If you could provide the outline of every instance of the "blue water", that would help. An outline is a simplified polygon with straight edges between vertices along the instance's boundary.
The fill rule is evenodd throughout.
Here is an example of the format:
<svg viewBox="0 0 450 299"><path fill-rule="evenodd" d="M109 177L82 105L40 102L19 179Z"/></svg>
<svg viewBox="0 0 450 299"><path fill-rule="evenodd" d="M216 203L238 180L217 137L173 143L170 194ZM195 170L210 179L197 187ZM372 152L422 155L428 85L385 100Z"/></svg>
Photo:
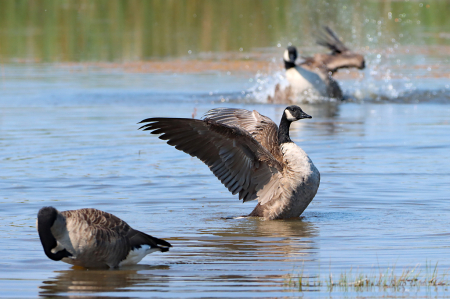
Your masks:
<svg viewBox="0 0 450 299"><path fill-rule="evenodd" d="M200 161L174 149L153 135L137 130L142 119L155 116L178 117L199 117L212 108L221 106L254 109L278 122L284 106L263 104L238 98L252 85L241 75L226 75L218 73L184 74L129 74L121 72L79 71L48 65L23 66L5 65L0 87L0 256L0 297L33 298L40 296L134 297L282 297L286 296L377 297L381 293L373 291L357 292L328 291L323 288L298 289L286 284L288 276L300 272L309 277L335 275L354 269L366 273L383 271L394 266L399 271L419 264L425 272L426 263L438 264L441 272L449 271L450 223L450 104L446 101L428 101L424 103L411 103L407 101L369 101L342 103L303 104L302 109L314 118L295 123L291 129L291 138L307 152L321 173L321 183L318 194L300 219L281 221L264 221L257 219L222 219L222 217L244 215L252 211L255 202L243 203L229 193ZM137 266L109 271L72 269L70 265L49 260L43 252L35 227L36 211L48 204L63 210L90 207L108 211L122 218L135 228L171 242L174 247L168 252L149 255ZM383 296L442 296L448 293L446 289L432 290L423 288L418 290L381 291Z"/></svg>

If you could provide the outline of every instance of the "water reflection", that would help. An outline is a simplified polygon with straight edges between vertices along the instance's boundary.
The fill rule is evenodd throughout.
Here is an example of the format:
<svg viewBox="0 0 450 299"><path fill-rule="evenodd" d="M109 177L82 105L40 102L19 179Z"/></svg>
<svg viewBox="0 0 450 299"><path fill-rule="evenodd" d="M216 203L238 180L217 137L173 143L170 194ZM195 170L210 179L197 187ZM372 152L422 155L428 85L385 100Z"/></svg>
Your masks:
<svg viewBox="0 0 450 299"><path fill-rule="evenodd" d="M314 237L318 235L318 230L312 223L299 219L268 221L251 217L253 218L235 219L224 220L224 228L204 229L199 230L199 241L204 242L208 249L209 255L214 259L222 259L226 260L237 259L242 263L252 262L295 261L307 259L309 260L314 259L314 255L318 250L317 245L314 241ZM265 267L269 267L274 266L266 264Z"/></svg>
<svg viewBox="0 0 450 299"><path fill-rule="evenodd" d="M160 270L168 270L169 266L158 266L137 265L125 268L118 270L92 270L71 268L71 270L55 271L57 275L54 279L49 280L45 280L41 283L39 296L51 296L63 293L71 295L73 293L86 293L113 292L124 292L135 291L137 285L148 284L152 284L162 288L166 288L168 283L167 277L163 275L147 275L145 270L149 270L156 273ZM83 298L89 298L89 295Z"/></svg>

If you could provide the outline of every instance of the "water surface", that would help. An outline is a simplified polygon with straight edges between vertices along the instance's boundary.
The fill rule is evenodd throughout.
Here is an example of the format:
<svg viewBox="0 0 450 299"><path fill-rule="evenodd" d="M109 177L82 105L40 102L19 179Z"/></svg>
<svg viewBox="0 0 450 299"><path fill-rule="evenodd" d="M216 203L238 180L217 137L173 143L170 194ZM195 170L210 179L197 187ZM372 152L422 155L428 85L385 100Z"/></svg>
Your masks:
<svg viewBox="0 0 450 299"><path fill-rule="evenodd" d="M0 58L0 255L0 296L8 298L63 297L223 297L448 297L447 286L394 289L373 288L358 290L310 286L300 290L289 282L289 277L299 275L316 282L331 277L337 280L342 273L398 273L418 265L425 278L437 262L440 275L450 271L449 248L450 142L447 23L448 4L444 1L401 2L369 1L357 6L355 1L307 1L305 6L289 1L249 2L242 7L233 1L223 13L224 1L211 6L201 1L188 2L177 8L186 13L184 22L166 24L167 33L179 32L185 36L205 36L198 39L178 38L176 44L168 37L160 47L138 41L158 32L164 13L143 19L143 12L160 5L159 12L170 10L171 1L127 2L103 2L102 6L90 6L90 2L17 1L0 3ZM278 122L285 106L265 104L264 97L278 81L283 80L281 53L290 41L308 54L317 51L311 31L320 28L324 19L333 21L338 31L350 45L367 56L367 69L361 72L340 72L339 81L352 100L341 104L332 101L302 105L303 110L314 117L293 124L290 137L307 152L321 173L321 184L317 196L299 220L267 221L252 218L223 219L250 213L256 202L242 203L228 192L200 161L174 149L153 135L137 130L142 119L156 116L179 117L199 117L212 108L220 106L254 109ZM63 210L91 207L111 212L138 229L171 242L174 247L168 252L149 255L138 265L118 270L81 270L48 259L43 252L35 227L36 211L48 204ZM209 26L187 22L190 13L199 15L202 10L212 20L211 35L198 34ZM235 16L233 35L220 36L222 16ZM253 37L240 43L233 38L238 34ZM43 18L38 10L45 7L53 18ZM307 29L299 32L292 29L301 23ZM270 24L277 33L272 35L265 32ZM239 15L253 26L242 26ZM293 13L277 13L276 6ZM362 13L353 15L344 5ZM104 20L122 20L121 26ZM328 12L316 18L317 10Z"/></svg>
<svg viewBox="0 0 450 299"><path fill-rule="evenodd" d="M158 116L190 117L195 107L199 116L218 104L205 101L196 104L182 101L175 105L157 100L118 96L118 100L112 103L92 99L90 104L72 99L69 106L36 101L34 106L2 107L0 150L2 169L0 187L2 191L1 244L0 283L7 297L47 295L78 295L147 297L151 294L161 297L287 296L294 291L285 285L287 276L302 271L309 276L346 271L351 267L368 272L395 266L399 269L436 261L444 272L450 265L447 257L450 213L447 203L450 177L448 160L449 146L448 138L450 106L442 104L382 104L360 103L315 105L304 105L303 109L314 117L295 124L291 131L292 139L309 154L321 173L321 187L315 199L299 220L265 221L257 219L226 220L221 217L242 215L251 212L254 202L242 204L224 188L202 163L170 147L156 137L137 130L137 122L147 117ZM34 225L38 208L50 204L62 210L89 207L106 210L126 220L134 227L170 241L175 246L168 253L154 254L144 259L141 265L117 271L73 271L68 264L51 262L43 253ZM274 119L278 119L284 107L252 104L224 104L220 105L255 109Z"/></svg>

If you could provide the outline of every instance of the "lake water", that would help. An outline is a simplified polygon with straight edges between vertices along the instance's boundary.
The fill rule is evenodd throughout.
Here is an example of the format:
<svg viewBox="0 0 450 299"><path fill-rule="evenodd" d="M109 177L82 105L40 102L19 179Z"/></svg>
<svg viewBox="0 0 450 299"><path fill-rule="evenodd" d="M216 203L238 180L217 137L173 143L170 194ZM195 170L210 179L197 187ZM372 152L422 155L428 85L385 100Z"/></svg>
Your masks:
<svg viewBox="0 0 450 299"><path fill-rule="evenodd" d="M153 135L137 130L142 119L156 116L179 117L200 117L209 109L221 106L254 109L278 122L285 106L264 104L264 97L282 77L280 54L282 50L275 37L240 54L239 48L196 48L200 51L212 51L207 58L183 56L178 52L164 60L117 62L122 52L112 52L111 59L102 59L101 52L89 51L98 62L88 61L89 57L55 55L44 51L14 55L4 49L22 49L25 41L2 32L0 38L11 42L1 50L0 95L0 298L66 297L104 298L177 297L366 297L445 297L450 295L448 286L391 289L379 287L361 289L329 288L325 284L299 288L289 282L291 277L301 276L312 281L338 280L342 273L384 274L419 267L421 277L429 277L437 263L440 280L450 271L450 119L450 99L448 45L448 22L433 5L445 11L448 7L437 1L423 2L417 9L435 9L436 24L420 13L411 20L430 23L419 31L430 35L420 35L406 24L403 28L380 27L382 36L410 32L422 37L415 47L385 39L381 45L367 40L371 47L365 48L365 39L354 39L342 28L352 28L353 23L342 24L341 31L367 59L367 68L361 72L342 72L338 77L344 91L354 99L345 103L326 102L300 105L313 118L293 123L290 137L307 152L321 173L321 183L317 196L299 219L279 221L265 221L257 219L223 219L250 213L256 202L242 203L225 188L200 161L174 149ZM117 270L78 270L65 263L50 261L43 252L35 226L37 210L49 204L63 210L91 207L111 212L135 228L169 241L174 247L168 252L149 255L138 265ZM390 10L385 10L388 1L369 1L362 11L369 20L362 32L369 34L372 19L388 21L387 12L403 13L402 8L415 11L406 3L393 2ZM37 46L39 33L52 31L26 31L28 23L1 19L8 24L18 23L18 32L29 32L29 45ZM288 16L277 29L286 40L290 40L286 28L292 25ZM22 5L11 10L25 13L30 9ZM49 1L70 16L70 8L61 7ZM341 5L354 5L354 1L336 1ZM306 51L317 50L309 44L302 47ZM139 3L131 1L133 9L139 11ZM128 35L119 30L119 40ZM340 12L336 21L349 14ZM200 0L194 8L205 7ZM321 10L327 1L318 1ZM73 28L69 21L62 28ZM233 37L226 37L228 46ZM311 3L308 9L318 9Z"/></svg>

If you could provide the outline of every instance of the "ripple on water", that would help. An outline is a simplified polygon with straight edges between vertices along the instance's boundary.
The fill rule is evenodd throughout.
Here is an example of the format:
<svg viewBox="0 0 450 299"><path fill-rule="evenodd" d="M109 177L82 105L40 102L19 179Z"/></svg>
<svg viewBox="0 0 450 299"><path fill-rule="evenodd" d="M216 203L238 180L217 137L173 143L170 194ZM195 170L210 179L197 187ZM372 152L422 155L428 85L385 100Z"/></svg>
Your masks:
<svg viewBox="0 0 450 299"><path fill-rule="evenodd" d="M284 221L264 221L257 219L221 219L230 216L238 216L250 213L256 202L241 203L227 191L202 163L168 146L164 142L137 129L137 122L147 117L158 116L190 117L194 105L182 103L174 107L166 103L148 103L143 106L120 103L115 105L23 108L3 108L0 142L1 174L0 253L4 258L0 263L0 286L7 296L17 294L27 297L46 296L100 296L147 297L155 294L159 297L279 297L302 294L285 284L290 274L302 273L311 278L332 274L336 277L352 268L367 273L383 271L393 266L400 272L406 267L433 261L444 271L450 266L447 256L450 212L447 203L450 185L448 150L448 106L441 104L377 104L307 105L301 106L315 118L291 126L292 139L306 150L321 173L321 186L316 197L300 219ZM50 204L62 210L92 207L112 212L138 229L169 241L175 246L168 253L155 253L145 258L139 266L113 271L84 271L73 269L68 265L51 261L44 256L35 228L35 219L38 209ZM248 109L257 109L274 119L278 119L284 107L238 104ZM199 116L217 104L198 104ZM324 294L321 289L311 287L306 295Z"/></svg>

